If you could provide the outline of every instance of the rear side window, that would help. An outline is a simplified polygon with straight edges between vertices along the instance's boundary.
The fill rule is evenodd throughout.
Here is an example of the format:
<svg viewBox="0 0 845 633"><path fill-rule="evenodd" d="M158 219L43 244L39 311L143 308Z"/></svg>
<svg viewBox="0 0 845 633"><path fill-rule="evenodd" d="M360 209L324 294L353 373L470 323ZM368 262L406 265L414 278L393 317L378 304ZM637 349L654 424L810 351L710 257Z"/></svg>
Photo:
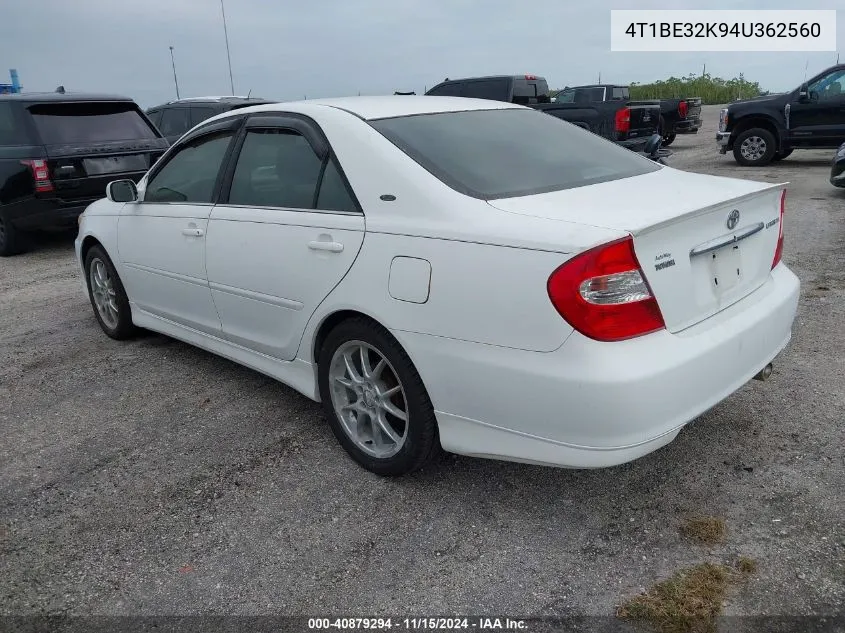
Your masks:
<svg viewBox="0 0 845 633"><path fill-rule="evenodd" d="M151 179L146 188L144 203L211 203L218 175L232 137L232 132L205 136L181 147Z"/></svg>
<svg viewBox="0 0 845 633"><path fill-rule="evenodd" d="M236 205L313 209L318 184L323 163L304 137L294 132L280 129L250 130L243 144L234 173L228 203Z"/></svg>
<svg viewBox="0 0 845 633"><path fill-rule="evenodd" d="M437 178L460 193L483 199L514 197L567 189L640 175L661 169L659 165L594 134L537 111L520 108L441 113L384 119L372 121L371 125Z"/></svg>
<svg viewBox="0 0 845 633"><path fill-rule="evenodd" d="M181 136L190 129L190 109L186 107L173 107L164 109L159 129L164 136Z"/></svg>
<svg viewBox="0 0 845 633"><path fill-rule="evenodd" d="M509 101L509 81L506 79L487 79L485 80L471 81L466 83L461 96L469 98L477 98L490 100L505 101Z"/></svg>
<svg viewBox="0 0 845 633"><path fill-rule="evenodd" d="M447 83L436 86L426 93L428 96L454 96L456 97L461 96L461 90L462 84L456 82L454 83Z"/></svg>
<svg viewBox="0 0 845 633"><path fill-rule="evenodd" d="M70 102L66 103L37 104L28 108L39 136L44 144L90 143L158 138L156 133L142 116L136 105L131 102Z"/></svg>
<svg viewBox="0 0 845 633"><path fill-rule="evenodd" d="M27 145L26 135L23 129L19 118L17 115L17 109L15 105L9 102L4 102L0 101L0 146L5 145Z"/></svg>
<svg viewBox="0 0 845 633"><path fill-rule="evenodd" d="M519 104L546 103L550 102L548 85L545 79L525 79L515 78L513 82L513 96L512 101Z"/></svg>
<svg viewBox="0 0 845 633"><path fill-rule="evenodd" d="M209 118L219 113L215 108L209 107L202 107L194 106L190 108L190 123L191 127L195 126Z"/></svg>
<svg viewBox="0 0 845 633"><path fill-rule="evenodd" d="M629 100L630 96L628 87L612 87L612 93L611 98L614 100Z"/></svg>

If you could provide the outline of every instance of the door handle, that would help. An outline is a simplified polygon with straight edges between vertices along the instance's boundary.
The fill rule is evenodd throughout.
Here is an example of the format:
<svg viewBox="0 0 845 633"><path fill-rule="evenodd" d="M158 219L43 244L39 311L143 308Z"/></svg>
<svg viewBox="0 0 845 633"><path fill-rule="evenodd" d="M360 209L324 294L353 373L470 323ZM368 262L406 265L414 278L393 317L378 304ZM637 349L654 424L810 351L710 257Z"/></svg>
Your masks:
<svg viewBox="0 0 845 633"><path fill-rule="evenodd" d="M310 241L308 244L308 248L312 250L323 251L327 251L337 253L342 252L344 248L343 244L341 243L330 241Z"/></svg>
<svg viewBox="0 0 845 633"><path fill-rule="evenodd" d="M182 234L186 236L199 237L204 235L203 229L197 228L182 228Z"/></svg>

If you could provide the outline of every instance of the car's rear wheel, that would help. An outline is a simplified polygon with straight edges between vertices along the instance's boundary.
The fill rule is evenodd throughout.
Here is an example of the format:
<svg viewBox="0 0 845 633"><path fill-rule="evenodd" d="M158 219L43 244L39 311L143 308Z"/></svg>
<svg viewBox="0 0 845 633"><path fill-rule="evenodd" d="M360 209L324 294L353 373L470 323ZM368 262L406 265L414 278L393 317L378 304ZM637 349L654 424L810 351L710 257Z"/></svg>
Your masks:
<svg viewBox="0 0 845 633"><path fill-rule="evenodd" d="M89 295L95 316L103 331L110 337L117 340L124 340L136 334L137 330L132 321L130 305L126 292L113 264L108 256L100 246L93 246L86 254L84 268Z"/></svg>
<svg viewBox="0 0 845 633"><path fill-rule="evenodd" d="M362 317L343 321L331 331L323 343L318 360L318 376L321 400L334 435L353 459L366 469L381 475L403 475L419 469L432 459L439 449L437 425L432 404L420 377L409 357L391 334L378 324Z"/></svg>
<svg viewBox="0 0 845 633"><path fill-rule="evenodd" d="M661 116L659 120L658 130L661 137L662 141L661 145L665 147L670 145L676 139L676 134L673 129L667 129L664 117Z"/></svg>
<svg viewBox="0 0 845 633"><path fill-rule="evenodd" d="M760 128L753 128L744 131L739 134L734 142L733 149L735 159L740 165L749 166L763 166L769 164L776 155L776 141L774 135L766 129Z"/></svg>
<svg viewBox="0 0 845 633"><path fill-rule="evenodd" d="M24 252L26 248L24 236L9 220L1 210L0 213L0 256L5 257L15 255Z"/></svg>

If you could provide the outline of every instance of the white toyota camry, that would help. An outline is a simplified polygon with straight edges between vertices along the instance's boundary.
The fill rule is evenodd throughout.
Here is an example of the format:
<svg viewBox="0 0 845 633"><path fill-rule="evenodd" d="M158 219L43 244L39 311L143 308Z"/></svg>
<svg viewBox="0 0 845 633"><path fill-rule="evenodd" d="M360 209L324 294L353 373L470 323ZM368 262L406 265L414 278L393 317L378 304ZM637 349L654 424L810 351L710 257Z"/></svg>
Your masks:
<svg viewBox="0 0 845 633"><path fill-rule="evenodd" d="M798 300L799 279L781 262L785 188L775 185L687 173L658 164L552 116L511 104L455 98L391 96L253 106L209 119L183 136L138 184L120 179L82 215L76 250L95 315L106 335L123 340L139 326L191 343L276 378L322 404L335 436L357 462L378 474L403 474L422 466L440 448L462 454L569 467L603 467L634 460L670 442L686 424L754 378L768 376L774 357L789 343Z"/></svg>

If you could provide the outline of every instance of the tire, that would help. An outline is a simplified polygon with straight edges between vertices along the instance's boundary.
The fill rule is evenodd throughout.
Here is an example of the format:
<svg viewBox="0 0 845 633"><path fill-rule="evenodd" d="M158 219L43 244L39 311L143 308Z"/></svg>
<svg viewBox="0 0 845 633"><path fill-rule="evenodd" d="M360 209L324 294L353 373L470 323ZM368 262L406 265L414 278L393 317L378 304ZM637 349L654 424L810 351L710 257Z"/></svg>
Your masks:
<svg viewBox="0 0 845 633"><path fill-rule="evenodd" d="M318 360L318 378L321 400L332 431L341 445L358 464L377 475L398 476L410 473L429 463L440 451L439 439L434 409L421 379L410 359L397 341L385 328L363 317L343 321L329 333L322 346ZM362 349L366 355L369 372L364 372L361 360ZM394 434L390 437L383 428L387 428ZM404 422L395 412L406 416ZM343 420L339 412L345 410ZM385 397L385 392L396 392Z"/></svg>
<svg viewBox="0 0 845 633"><path fill-rule="evenodd" d="M120 279L112 262L101 246L95 244L86 254L84 266L86 282L92 307L96 318L100 326L107 335L116 340L125 340L134 336L138 331L132 321L131 311L127 295Z"/></svg>
<svg viewBox="0 0 845 633"><path fill-rule="evenodd" d="M666 125L664 117L660 115L658 126L658 131L660 134L662 139L661 146L666 147L670 145L675 140L676 136L674 130L667 132L666 129Z"/></svg>
<svg viewBox="0 0 845 633"><path fill-rule="evenodd" d="M789 149L783 152L777 152L773 158L772 160L776 162L784 159L788 157L793 151L793 149Z"/></svg>
<svg viewBox="0 0 845 633"><path fill-rule="evenodd" d="M0 256L5 257L16 255L26 251L28 245L23 234L8 219L0 210Z"/></svg>
<svg viewBox="0 0 845 633"><path fill-rule="evenodd" d="M733 151L736 162L744 166L763 166L769 164L774 159L776 152L776 141L774 135L766 129L760 128L751 128L740 133L736 138L733 144Z"/></svg>

